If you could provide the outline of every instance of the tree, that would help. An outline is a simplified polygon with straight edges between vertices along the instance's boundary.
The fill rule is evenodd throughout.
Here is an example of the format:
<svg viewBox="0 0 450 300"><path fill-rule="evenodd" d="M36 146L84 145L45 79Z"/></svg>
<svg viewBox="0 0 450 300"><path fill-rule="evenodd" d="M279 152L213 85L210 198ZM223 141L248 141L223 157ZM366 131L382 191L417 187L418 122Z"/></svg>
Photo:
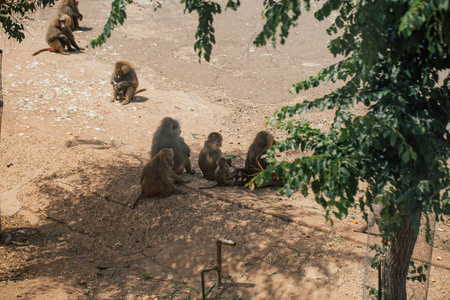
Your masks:
<svg viewBox="0 0 450 300"><path fill-rule="evenodd" d="M0 22L3 29L6 33L8 37L8 39L11 38L18 40L20 42L25 38L23 25L21 21L24 16L37 10L54 4L56 0L0 0Z"/></svg>
<svg viewBox="0 0 450 300"><path fill-rule="evenodd" d="M382 265L382 299L406 299L406 279L422 216L435 212L438 217L450 213L449 196L450 177L449 173L450 143L449 122L450 118L449 75L439 86L440 72L450 68L450 37L447 33L450 28L449 1L339 1L329 0L315 15L318 20L324 20L334 10L340 12L328 30L329 34L340 32L339 36L329 43L328 48L335 55L341 55L345 58L339 63L322 70L316 75L293 86L292 91L297 93L330 81L343 80L345 85L322 98L283 108L274 114L269 122L288 131L289 138L277 144L274 150L300 149L313 151L312 156L300 156L292 162L279 162L275 160L273 150L268 156L272 166L256 179L257 184L271 178L273 172L287 181L281 192L290 196L294 190L301 190L304 195L308 193L307 184L310 183L316 199L327 211L327 216L331 211L338 219L347 214L348 208L355 205L355 198L359 181L367 183L363 198L359 200L361 210L378 202L382 204L380 227L383 235L383 243L386 247ZM310 128L308 124L288 119L296 115L301 115L314 109L336 109L334 122L327 133ZM353 116L349 109L356 103L364 103L368 112L362 116Z"/></svg>

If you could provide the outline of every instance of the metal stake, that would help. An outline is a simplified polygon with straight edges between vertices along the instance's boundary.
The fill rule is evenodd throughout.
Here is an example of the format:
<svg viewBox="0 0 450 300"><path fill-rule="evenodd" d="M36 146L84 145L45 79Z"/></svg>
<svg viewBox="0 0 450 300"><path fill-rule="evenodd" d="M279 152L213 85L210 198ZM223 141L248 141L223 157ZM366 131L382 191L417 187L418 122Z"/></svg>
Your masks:
<svg viewBox="0 0 450 300"><path fill-rule="evenodd" d="M222 286L222 257L221 252L222 254L221 248L222 244L228 245L231 246L235 246L236 242L220 238L216 240L217 250L217 264L213 266L205 268L201 271L202 296L202 299L205 300L206 298L205 285L204 278L204 274L208 272L216 270L217 272L218 280L217 278L217 283L218 287Z"/></svg>

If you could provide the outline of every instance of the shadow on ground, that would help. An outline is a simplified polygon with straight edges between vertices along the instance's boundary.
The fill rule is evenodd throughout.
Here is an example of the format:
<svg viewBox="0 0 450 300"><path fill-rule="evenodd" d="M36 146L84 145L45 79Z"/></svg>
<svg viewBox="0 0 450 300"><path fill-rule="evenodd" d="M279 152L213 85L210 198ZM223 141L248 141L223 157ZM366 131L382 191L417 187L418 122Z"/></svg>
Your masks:
<svg viewBox="0 0 450 300"><path fill-rule="evenodd" d="M47 277L57 282L63 280L71 282L67 290L82 297L100 299L120 298L129 295L155 295L195 300L201 295L200 272L204 267L215 263L216 251L215 240L220 237L237 241L236 247L223 247L224 286L220 290L215 286L216 274L212 271L205 277L211 298L258 299L317 299L337 294L329 287L337 284L340 268L344 265L360 261L364 258L350 250L337 252L328 244L343 242L329 233L311 230L307 227L198 193L184 186L187 195L174 195L167 198L144 198L134 211L127 206L141 193L138 184L143 161L141 157L121 153L114 148L97 141L74 140L60 157L66 160L63 168L39 175L20 190L19 197L25 211L40 217L36 225L11 230L12 242L7 247L21 250L26 258L17 269L3 269L0 275L1 280L20 280L36 277ZM228 199L255 199L256 194L239 188L225 190ZM335 256L337 264L322 263L320 257ZM205 184L199 175L184 175L193 179L193 184ZM25 298L37 292L33 290L21 294Z"/></svg>

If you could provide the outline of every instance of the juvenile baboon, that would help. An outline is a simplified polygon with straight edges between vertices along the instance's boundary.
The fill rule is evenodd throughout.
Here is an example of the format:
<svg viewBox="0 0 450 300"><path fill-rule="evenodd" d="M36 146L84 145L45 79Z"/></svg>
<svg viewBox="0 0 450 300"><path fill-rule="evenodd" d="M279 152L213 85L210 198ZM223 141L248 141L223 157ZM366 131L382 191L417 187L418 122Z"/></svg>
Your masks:
<svg viewBox="0 0 450 300"><path fill-rule="evenodd" d="M217 166L217 162L222 156L222 152L220 148L222 145L223 138L221 134L217 132L213 132L208 135L207 141L204 144L204 146L200 152L198 160L198 164L200 168L203 173L203 177L209 180L215 180L215 173Z"/></svg>
<svg viewBox="0 0 450 300"><path fill-rule="evenodd" d="M233 177L230 171L231 161L231 159L226 159L225 157L221 157L218 161L217 163L217 167L215 171L215 176L216 184L212 186L206 187L200 187L200 189L206 189L213 188L219 186L234 186Z"/></svg>
<svg viewBox="0 0 450 300"><path fill-rule="evenodd" d="M61 0L58 6L58 14L66 14L73 20L70 26L71 30L80 29L78 20L79 21L83 20L83 15L79 13L78 7L78 0Z"/></svg>
<svg viewBox="0 0 450 300"><path fill-rule="evenodd" d="M122 103L122 105L128 104L134 97L137 93L147 90L145 89L141 89L137 91L138 83L138 79L134 68L129 62L125 61L117 61L115 64L114 71L112 76L111 83L113 86L113 97L111 101L112 102L116 101L117 99L121 100L125 99Z"/></svg>
<svg viewBox="0 0 450 300"><path fill-rule="evenodd" d="M233 181L235 185L241 186L245 186L251 179L251 177L247 169L243 168L235 168L232 174Z"/></svg>
<svg viewBox="0 0 450 300"><path fill-rule="evenodd" d="M135 208L140 199L147 196L149 197L158 196L166 197L172 194L179 194L184 193L176 187L173 183L183 183L187 182L173 172L172 168L174 164L174 153L172 149L168 148L164 148L159 151L157 155L153 156L149 162L144 167L141 174L140 182L142 189L140 196L139 196L130 207Z"/></svg>
<svg viewBox="0 0 450 300"><path fill-rule="evenodd" d="M194 172L191 167L190 156L190 150L189 146L185 143L184 139L180 136L181 130L180 125L178 121L169 117L165 117L161 122L159 126L153 136L151 152L152 157L156 155L161 149L165 148L169 148L173 149L174 153L174 164L172 170L177 174L181 174L186 168L186 173L193 174Z"/></svg>
<svg viewBox="0 0 450 300"><path fill-rule="evenodd" d="M69 16L65 14L61 14L53 17L48 27L46 35L46 40L50 48L45 48L37 51L32 55L34 56L44 51L57 52L64 55L70 54L64 51L66 45L69 51L74 51L72 46L81 51L84 48L81 48L76 44L74 36L72 31L68 25L72 22Z"/></svg>
<svg viewBox="0 0 450 300"><path fill-rule="evenodd" d="M275 140L273 135L267 131L259 131L256 136L249 148L246 159L245 164L245 168L248 172L253 173L258 173L266 168L269 164L265 161L265 157L261 157L266 154L268 149L275 144Z"/></svg>

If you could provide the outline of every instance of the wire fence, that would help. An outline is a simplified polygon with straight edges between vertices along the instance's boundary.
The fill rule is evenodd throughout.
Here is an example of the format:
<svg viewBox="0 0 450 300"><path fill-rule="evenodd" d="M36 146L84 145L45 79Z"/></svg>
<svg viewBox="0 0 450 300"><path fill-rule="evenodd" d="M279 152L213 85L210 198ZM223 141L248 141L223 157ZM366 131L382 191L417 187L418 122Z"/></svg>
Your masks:
<svg viewBox="0 0 450 300"><path fill-rule="evenodd" d="M422 300L427 299L428 293L432 254L436 222L434 214L422 216L419 235L416 242L411 260L406 286L407 300ZM368 234L367 243L365 265L364 283L362 300L374 299L383 300L379 298L380 270L375 269L371 266L370 259L373 259L376 253L371 247L376 244L382 246L380 234L377 224L373 223L368 225L367 236ZM429 230L427 233L427 217L429 220ZM410 273L415 270L420 270L423 272ZM423 280L418 280L420 276L421 279L426 278Z"/></svg>

